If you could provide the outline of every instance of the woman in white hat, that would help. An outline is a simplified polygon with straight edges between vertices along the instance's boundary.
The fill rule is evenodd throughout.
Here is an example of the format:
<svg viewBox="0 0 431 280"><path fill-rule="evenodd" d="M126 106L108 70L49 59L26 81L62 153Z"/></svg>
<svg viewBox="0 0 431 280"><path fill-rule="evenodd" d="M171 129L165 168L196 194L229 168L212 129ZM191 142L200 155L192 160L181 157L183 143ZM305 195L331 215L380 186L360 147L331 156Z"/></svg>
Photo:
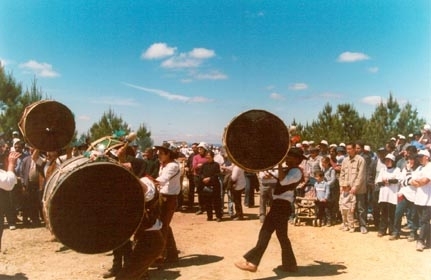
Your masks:
<svg viewBox="0 0 431 280"><path fill-rule="evenodd" d="M378 204L379 202L380 212L381 212L378 233L378 237L381 237L387 234L388 230L390 235L394 232L395 211L398 199L398 193L400 185L399 181L401 178L401 171L395 164L395 156L390 153L386 155L384 160L385 166L379 173L378 177L376 179L376 185L380 187Z"/></svg>

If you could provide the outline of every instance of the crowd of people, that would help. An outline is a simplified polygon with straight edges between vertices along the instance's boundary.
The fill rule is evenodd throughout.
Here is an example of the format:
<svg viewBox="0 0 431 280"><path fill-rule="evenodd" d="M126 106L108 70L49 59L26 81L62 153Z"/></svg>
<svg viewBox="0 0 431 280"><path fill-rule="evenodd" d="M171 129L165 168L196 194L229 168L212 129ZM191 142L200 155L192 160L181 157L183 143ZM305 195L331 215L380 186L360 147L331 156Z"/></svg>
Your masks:
<svg viewBox="0 0 431 280"><path fill-rule="evenodd" d="M315 142L292 138L291 148L285 160L271 169L254 173L246 171L231 160L223 147L211 146L204 142L176 146L168 142L140 151L131 143L132 153L126 153L125 146L117 151L114 157L139 178L145 194L146 216L132 239L113 251L113 265L103 276L104 278L129 279L146 279L148 268L152 265L161 268L166 263L177 263L179 251L176 246L174 231L170 225L176 210L198 215L206 214L207 221L246 220L243 207L254 207L254 193L259 192L259 218L262 225L256 246L246 253L243 260L234 264L240 269L255 272L273 232L277 233L282 251L282 264L279 269L290 272L297 271L296 261L287 234L287 225L295 220L295 198L304 195L305 191L313 191L315 195L315 208L319 226L333 226L339 224L342 231L366 234L373 228L379 238L389 234L389 240L401 239L403 225L409 229L408 241L416 241L416 251L422 251L431 245L430 230L431 208L431 166L430 162L431 129L427 124L422 131L413 133L407 137L399 135L388 140L386 145L373 151L370 146L360 141L346 143L330 144L325 139ZM76 146L64 151L43 152L27 146L14 131L13 140L10 146L4 140L0 140L0 169L14 171L17 179L12 189L0 188L0 212L5 218L10 230L16 229L18 221L24 227L38 227L45 223L42 206L42 197L46 182L54 170L65 160L71 157L85 154L86 147ZM14 160L8 157L12 153L19 156Z"/></svg>

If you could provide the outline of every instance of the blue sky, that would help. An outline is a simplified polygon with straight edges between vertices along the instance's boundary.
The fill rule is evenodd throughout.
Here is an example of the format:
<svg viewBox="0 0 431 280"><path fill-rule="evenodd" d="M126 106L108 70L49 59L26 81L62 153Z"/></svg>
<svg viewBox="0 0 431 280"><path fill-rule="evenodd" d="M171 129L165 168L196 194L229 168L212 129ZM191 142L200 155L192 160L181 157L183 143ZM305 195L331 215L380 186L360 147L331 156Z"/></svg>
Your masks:
<svg viewBox="0 0 431 280"><path fill-rule="evenodd" d="M26 1L4 0L0 2L0 60L10 74L26 88L30 86L34 77L44 93L69 107L75 115L78 133L86 132L110 108L135 130L143 123L151 132L155 144L165 140L206 141L212 143L221 143L224 129L235 116L250 109L262 109L276 114L289 126L293 120L304 124L312 121L328 102L335 109L338 104L352 104L360 114L369 117L379 102L388 98L390 91L401 105L409 101L424 119L431 123L431 0L346 1L203 1Z"/></svg>

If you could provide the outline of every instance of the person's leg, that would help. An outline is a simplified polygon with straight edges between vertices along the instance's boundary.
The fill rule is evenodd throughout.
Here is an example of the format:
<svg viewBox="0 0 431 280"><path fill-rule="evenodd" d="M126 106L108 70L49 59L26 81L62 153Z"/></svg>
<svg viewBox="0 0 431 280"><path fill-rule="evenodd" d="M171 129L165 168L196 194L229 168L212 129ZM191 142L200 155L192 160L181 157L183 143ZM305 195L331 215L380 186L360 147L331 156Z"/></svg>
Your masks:
<svg viewBox="0 0 431 280"><path fill-rule="evenodd" d="M366 193L362 194L358 194L356 195L357 203L358 218L360 226L360 229L361 233L367 233L367 227L366 229L367 223L367 208Z"/></svg>
<svg viewBox="0 0 431 280"><path fill-rule="evenodd" d="M401 233L401 224L403 215L406 209L408 204L408 200L403 196L402 197L398 199L398 203L395 208L394 221L393 228L393 232L392 234L393 238L399 238L399 237Z"/></svg>
<svg viewBox="0 0 431 280"><path fill-rule="evenodd" d="M188 177L189 183L188 202L188 205L190 209L192 209L194 204L195 188L194 176L193 175L189 175Z"/></svg>
<svg viewBox="0 0 431 280"><path fill-rule="evenodd" d="M296 259L294 255L290 240L288 237L288 218L291 212L290 203L284 202L278 207L276 207L275 216L276 223L275 224L275 228L276 234L280 244L282 252L282 264L281 269L293 272L297 270L297 264Z"/></svg>
<svg viewBox="0 0 431 280"><path fill-rule="evenodd" d="M221 219L223 215L222 209L222 205L221 198L219 194L220 194L221 189L217 188L216 187L215 192L213 199L213 205L216 217L216 218Z"/></svg>
<svg viewBox="0 0 431 280"><path fill-rule="evenodd" d="M143 236L138 239L137 240L130 259L120 271L117 275L115 279L118 280L139 279L148 272L148 268L160 254L162 254L164 245L163 236L161 232L157 230L153 231L146 231Z"/></svg>
<svg viewBox="0 0 431 280"><path fill-rule="evenodd" d="M267 216L261 228L259 233L258 240L255 247L253 248L244 255L244 259L257 267L259 265L262 257L269 243L271 236L275 229L276 224L278 221L276 220L274 210L273 212L274 207L269 210L269 211Z"/></svg>
<svg viewBox="0 0 431 280"><path fill-rule="evenodd" d="M395 212L396 206L395 204L388 203L388 231L390 235L393 235L394 229Z"/></svg>
<svg viewBox="0 0 431 280"><path fill-rule="evenodd" d="M382 236L386 234L388 226L388 203L384 202L382 202L378 204L381 212L380 217L380 223L378 232L379 236Z"/></svg>
<svg viewBox="0 0 431 280"><path fill-rule="evenodd" d="M235 209L235 218L242 219L243 217L243 212L241 199L241 195L243 190L233 190L234 201Z"/></svg>

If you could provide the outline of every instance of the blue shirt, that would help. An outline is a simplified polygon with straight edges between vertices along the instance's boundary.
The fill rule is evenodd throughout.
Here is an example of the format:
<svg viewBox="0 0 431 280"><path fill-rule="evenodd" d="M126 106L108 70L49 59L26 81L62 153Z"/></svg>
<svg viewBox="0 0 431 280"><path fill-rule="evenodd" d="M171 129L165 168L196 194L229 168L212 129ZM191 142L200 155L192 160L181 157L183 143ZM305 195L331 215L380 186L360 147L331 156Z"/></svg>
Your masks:
<svg viewBox="0 0 431 280"><path fill-rule="evenodd" d="M316 192L316 194L317 200L321 201L322 200L328 200L330 192L330 188L328 183L325 181L318 182L316 181L314 185Z"/></svg>

